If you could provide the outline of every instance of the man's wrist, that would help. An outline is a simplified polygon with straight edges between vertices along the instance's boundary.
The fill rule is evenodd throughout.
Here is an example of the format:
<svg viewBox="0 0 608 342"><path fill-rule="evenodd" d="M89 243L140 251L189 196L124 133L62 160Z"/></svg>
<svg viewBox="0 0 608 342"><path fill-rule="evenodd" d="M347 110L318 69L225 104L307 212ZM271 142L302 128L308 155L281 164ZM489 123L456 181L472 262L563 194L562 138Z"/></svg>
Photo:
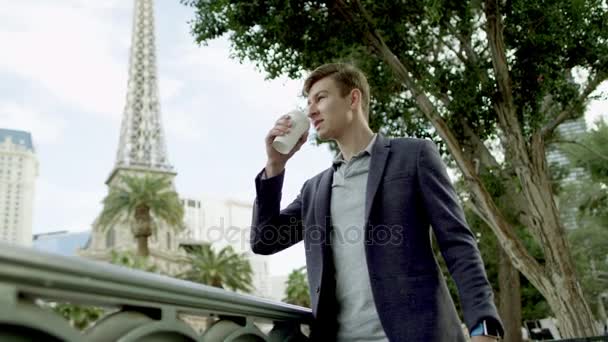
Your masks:
<svg viewBox="0 0 608 342"><path fill-rule="evenodd" d="M471 337L478 336L484 336L491 337L497 339L501 338L501 334L498 326L487 320L483 320L473 328L470 333Z"/></svg>
<svg viewBox="0 0 608 342"><path fill-rule="evenodd" d="M275 163L267 163L265 169L265 174L267 178L271 178L278 175L282 173L285 168L285 164Z"/></svg>

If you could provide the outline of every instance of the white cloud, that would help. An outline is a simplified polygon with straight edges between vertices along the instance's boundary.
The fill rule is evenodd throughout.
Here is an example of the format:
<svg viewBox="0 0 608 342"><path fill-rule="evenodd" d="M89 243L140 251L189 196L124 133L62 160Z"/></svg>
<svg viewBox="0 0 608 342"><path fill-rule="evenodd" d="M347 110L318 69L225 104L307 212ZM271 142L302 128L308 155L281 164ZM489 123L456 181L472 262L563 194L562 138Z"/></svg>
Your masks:
<svg viewBox="0 0 608 342"><path fill-rule="evenodd" d="M53 2L27 1L12 1L0 6L0 23L7 19L8 27L0 26L0 41L5 48L0 56L0 71L15 74L43 88L68 105L81 110L86 113L98 113L119 119L126 86L126 64L119 58L128 47L128 26L117 25L107 18L126 7L117 1L103 3L107 6L86 7L72 6L84 1L75 1L59 4Z"/></svg>
<svg viewBox="0 0 608 342"><path fill-rule="evenodd" d="M208 134L209 124L204 122L200 112L193 110L194 108L187 106L166 106L163 108L162 119L166 128L166 137L170 137L170 140L166 143L171 144L181 145L181 143L201 143Z"/></svg>
<svg viewBox="0 0 608 342"><path fill-rule="evenodd" d="M27 107L13 103L7 102L5 103L0 103L0 126L3 128L29 131L33 136L35 145L45 145L56 144L62 140L67 124L65 119L52 113L44 112L36 108Z"/></svg>

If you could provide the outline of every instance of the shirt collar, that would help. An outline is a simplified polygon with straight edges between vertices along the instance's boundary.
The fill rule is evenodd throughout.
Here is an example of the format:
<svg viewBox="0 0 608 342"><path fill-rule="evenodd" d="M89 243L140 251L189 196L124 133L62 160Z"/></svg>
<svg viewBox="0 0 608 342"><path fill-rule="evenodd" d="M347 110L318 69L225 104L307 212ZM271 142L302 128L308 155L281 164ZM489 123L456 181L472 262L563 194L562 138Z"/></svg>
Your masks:
<svg viewBox="0 0 608 342"><path fill-rule="evenodd" d="M374 145L377 137L377 133L374 133L370 142L365 149L354 155L354 157L359 157L363 155L367 154L371 156L373 148ZM345 161L341 152L334 158L332 164L333 167L335 171L339 165Z"/></svg>

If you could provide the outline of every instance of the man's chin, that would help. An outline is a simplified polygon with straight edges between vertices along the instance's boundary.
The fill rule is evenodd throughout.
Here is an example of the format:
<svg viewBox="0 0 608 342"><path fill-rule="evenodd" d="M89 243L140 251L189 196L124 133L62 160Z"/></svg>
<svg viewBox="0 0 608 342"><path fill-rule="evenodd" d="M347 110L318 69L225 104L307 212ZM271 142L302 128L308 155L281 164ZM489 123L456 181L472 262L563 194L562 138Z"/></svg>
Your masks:
<svg viewBox="0 0 608 342"><path fill-rule="evenodd" d="M329 140L332 138L330 137L324 132L317 132L317 136L320 140L325 141Z"/></svg>

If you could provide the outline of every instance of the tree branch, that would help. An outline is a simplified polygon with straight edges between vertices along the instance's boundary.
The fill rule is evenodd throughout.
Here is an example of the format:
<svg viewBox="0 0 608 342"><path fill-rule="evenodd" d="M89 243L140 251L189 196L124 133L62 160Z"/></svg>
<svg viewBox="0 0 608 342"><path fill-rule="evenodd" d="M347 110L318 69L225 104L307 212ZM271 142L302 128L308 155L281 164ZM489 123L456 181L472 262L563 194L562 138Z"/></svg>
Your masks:
<svg viewBox="0 0 608 342"><path fill-rule="evenodd" d="M485 0L485 4L484 9L487 22L486 28L491 57L498 90L498 97L494 102L494 107L498 116L498 122L505 134L509 139L509 145L514 150L515 156L519 162L525 163L527 161L525 155L525 141L516 114L506 53L506 47L504 42L502 17L499 11L499 0Z"/></svg>
<svg viewBox="0 0 608 342"><path fill-rule="evenodd" d="M472 35L465 36L459 32L448 21L447 27L451 34L458 39L462 48L464 49L466 56L463 60L464 63L469 65L474 68L479 76L482 83L487 83L489 80L488 73L481 69L478 64L480 59L478 54L473 48L471 43Z"/></svg>
<svg viewBox="0 0 608 342"><path fill-rule="evenodd" d="M570 140L556 140L552 142L556 143L571 144L579 146L585 149L590 152L597 157L604 160L608 161L608 156L606 156L579 142Z"/></svg>
<svg viewBox="0 0 608 342"><path fill-rule="evenodd" d="M587 100L591 93L593 93L602 82L608 79L608 73L598 72L595 76L587 85L584 90L577 99L572 102L569 107L562 111L550 122L543 127L540 131L540 135L545 138L551 134L556 128L558 126L565 121L573 117L575 108L579 104L583 103Z"/></svg>
<svg viewBox="0 0 608 342"><path fill-rule="evenodd" d="M459 60L465 65L469 63L470 63L464 55L454 47L450 44L447 43L439 34L435 34L435 37L445 46L456 55Z"/></svg>
<svg viewBox="0 0 608 342"><path fill-rule="evenodd" d="M471 36L466 37L459 32L448 22L446 25L448 29L452 35L457 38L461 45L464 50L467 57L467 60L474 64L476 64L479 59L476 52L475 52L470 43Z"/></svg>

